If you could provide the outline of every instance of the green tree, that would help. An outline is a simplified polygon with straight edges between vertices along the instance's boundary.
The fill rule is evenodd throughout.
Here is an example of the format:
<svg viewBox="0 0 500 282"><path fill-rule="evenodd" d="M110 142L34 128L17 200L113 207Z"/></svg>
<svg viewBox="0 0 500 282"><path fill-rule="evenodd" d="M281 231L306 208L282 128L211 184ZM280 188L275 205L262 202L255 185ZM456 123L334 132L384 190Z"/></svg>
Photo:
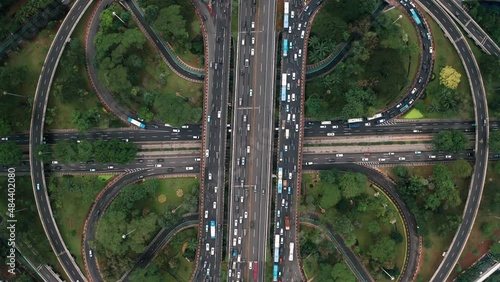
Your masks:
<svg viewBox="0 0 500 282"><path fill-rule="evenodd" d="M10 134L12 130L10 122L6 118L2 117L0 117L0 136L6 136Z"/></svg>
<svg viewBox="0 0 500 282"><path fill-rule="evenodd" d="M20 148L14 142L10 141L5 143L0 143L0 163L1 165L10 166L17 165L21 163L22 156L22 152Z"/></svg>
<svg viewBox="0 0 500 282"><path fill-rule="evenodd" d="M500 152L500 131L492 131L491 133L490 131L489 146L490 150L493 152Z"/></svg>
<svg viewBox="0 0 500 282"><path fill-rule="evenodd" d="M466 147L468 143L468 140L464 133L456 130L445 130L441 131L433 137L433 143L434 149L440 151L444 151L456 153L463 151Z"/></svg>
<svg viewBox="0 0 500 282"><path fill-rule="evenodd" d="M177 268L179 265L179 260L175 257L174 257L170 259L168 265L169 263L169 267L173 269Z"/></svg>
<svg viewBox="0 0 500 282"><path fill-rule="evenodd" d="M335 185L328 185L328 187L325 187L322 197L321 196L320 204L322 208L327 209L334 207L341 199L341 193L337 186Z"/></svg>
<svg viewBox="0 0 500 282"><path fill-rule="evenodd" d="M465 178L471 176L472 172L472 168L471 164L467 161L463 159L460 159L453 161L450 167L451 170L455 177Z"/></svg>
<svg viewBox="0 0 500 282"><path fill-rule="evenodd" d="M366 176L360 173L354 173L348 172L341 175L339 182L339 187L342 193L342 196L348 199L353 198L363 193L368 185L368 180Z"/></svg>
<svg viewBox="0 0 500 282"><path fill-rule="evenodd" d="M392 261L395 257L396 251L396 245L395 241L387 237L381 237L375 244L370 247L370 249L369 254L372 259L380 263L384 263L388 261Z"/></svg>
<svg viewBox="0 0 500 282"><path fill-rule="evenodd" d="M336 232L344 236L349 234L350 233L355 230L354 226L349 218L344 215L340 215L335 217L332 221L332 223Z"/></svg>
<svg viewBox="0 0 500 282"><path fill-rule="evenodd" d="M446 66L441 70L440 75L440 83L448 88L452 89L456 89L457 88L460 81L461 75L461 74L456 71L453 67L449 66Z"/></svg>
<svg viewBox="0 0 500 282"><path fill-rule="evenodd" d="M35 150L34 154L34 158L45 163L47 163L51 161L52 159L52 150L50 146L46 144L38 144L40 145L36 145L34 149Z"/></svg>
<svg viewBox="0 0 500 282"><path fill-rule="evenodd" d="M494 256L496 260L500 260L500 242L496 242L492 244L490 248L490 253Z"/></svg>

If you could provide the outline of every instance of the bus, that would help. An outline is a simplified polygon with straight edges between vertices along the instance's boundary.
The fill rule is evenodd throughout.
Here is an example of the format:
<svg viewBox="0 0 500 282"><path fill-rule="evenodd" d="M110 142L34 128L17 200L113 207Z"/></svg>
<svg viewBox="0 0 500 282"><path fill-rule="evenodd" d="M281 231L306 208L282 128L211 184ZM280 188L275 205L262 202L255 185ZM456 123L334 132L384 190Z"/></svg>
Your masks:
<svg viewBox="0 0 500 282"><path fill-rule="evenodd" d="M286 86L282 86L281 89L281 101L284 102L285 102L287 97L286 96Z"/></svg>
<svg viewBox="0 0 500 282"><path fill-rule="evenodd" d="M289 14L289 2L284 2L284 14L287 15Z"/></svg>
<svg viewBox="0 0 500 282"><path fill-rule="evenodd" d="M282 87L286 87L287 83L287 75L288 74L284 73L283 72L281 81L282 83Z"/></svg>
<svg viewBox="0 0 500 282"><path fill-rule="evenodd" d="M290 230L290 220L289 216L285 216L285 230Z"/></svg>
<svg viewBox="0 0 500 282"><path fill-rule="evenodd" d="M210 222L210 228L211 238L214 239L215 237L215 222L216 221L212 220Z"/></svg>
<svg viewBox="0 0 500 282"><path fill-rule="evenodd" d="M289 246L289 250L290 252L289 257L289 261L293 261L294 259L294 244L292 241Z"/></svg>
<svg viewBox="0 0 500 282"><path fill-rule="evenodd" d="M278 173L278 179L281 180L283 175L283 169L280 167L279 166Z"/></svg>
<svg viewBox="0 0 500 282"><path fill-rule="evenodd" d="M330 121L323 121L322 120L321 125L330 125L333 123Z"/></svg>
<svg viewBox="0 0 500 282"><path fill-rule="evenodd" d="M282 181L280 178L278 181L278 194L281 194L282 192Z"/></svg>
<svg viewBox="0 0 500 282"><path fill-rule="evenodd" d="M371 117L368 117L367 120L369 120L369 121L374 119L382 117L382 113L379 113Z"/></svg>
<svg viewBox="0 0 500 282"><path fill-rule="evenodd" d="M146 127L146 125L142 123L137 120L134 119L130 117L129 116L127 120L129 120L127 121L134 125L143 129L147 128Z"/></svg>
<svg viewBox="0 0 500 282"><path fill-rule="evenodd" d="M283 56L286 57L288 52L288 39L284 39L283 42Z"/></svg>
<svg viewBox="0 0 500 282"><path fill-rule="evenodd" d="M288 139L289 139L289 129L286 129L285 132L285 138Z"/></svg>
<svg viewBox="0 0 500 282"><path fill-rule="evenodd" d="M353 119L348 119L347 122L349 123L353 123L362 122L363 120L363 118L351 118Z"/></svg>
<svg viewBox="0 0 500 282"><path fill-rule="evenodd" d="M284 29L288 29L289 27L289 25L288 14L285 14L284 17ZM284 3L287 4L289 3Z"/></svg>
<svg viewBox="0 0 500 282"><path fill-rule="evenodd" d="M253 263L253 278L256 282L258 279L258 263L259 262L255 261Z"/></svg>
<svg viewBox="0 0 500 282"><path fill-rule="evenodd" d="M278 278L277 275L278 277L278 265L276 264L274 264L273 269L273 281L276 282Z"/></svg>
<svg viewBox="0 0 500 282"><path fill-rule="evenodd" d="M279 262L279 248L275 248L274 251L274 262L277 263Z"/></svg>
<svg viewBox="0 0 500 282"><path fill-rule="evenodd" d="M276 234L275 236L275 240L274 244L275 250L276 248L279 249L280 245L280 235Z"/></svg>
<svg viewBox="0 0 500 282"><path fill-rule="evenodd" d="M410 9L411 14L416 24L419 25L421 24L421 22L419 18L414 9Z"/></svg>

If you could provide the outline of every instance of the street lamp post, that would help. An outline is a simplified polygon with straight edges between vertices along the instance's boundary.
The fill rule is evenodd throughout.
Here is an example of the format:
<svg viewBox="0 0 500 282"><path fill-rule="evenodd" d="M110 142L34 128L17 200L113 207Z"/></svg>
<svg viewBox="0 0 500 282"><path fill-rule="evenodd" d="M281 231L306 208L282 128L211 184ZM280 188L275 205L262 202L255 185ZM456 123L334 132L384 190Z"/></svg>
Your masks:
<svg viewBox="0 0 500 282"><path fill-rule="evenodd" d="M113 11L112 14L114 16L120 20L125 26L127 24L116 14L117 13Z"/></svg>
<svg viewBox="0 0 500 282"><path fill-rule="evenodd" d="M3 91L3 95L8 95L24 98L28 97L26 96L17 94L6 92L8 91Z"/></svg>
<svg viewBox="0 0 500 282"><path fill-rule="evenodd" d="M401 16L403 15L399 15L397 19L395 21L394 20L392 24L394 24L403 17Z"/></svg>
<svg viewBox="0 0 500 282"><path fill-rule="evenodd" d="M127 236L136 230L137 229L135 229L131 231L126 234L124 234L122 235L122 239L126 239Z"/></svg>
<svg viewBox="0 0 500 282"><path fill-rule="evenodd" d="M389 276L391 280L395 280L395 277L394 277L387 272L384 268L380 267L384 272L385 274Z"/></svg>

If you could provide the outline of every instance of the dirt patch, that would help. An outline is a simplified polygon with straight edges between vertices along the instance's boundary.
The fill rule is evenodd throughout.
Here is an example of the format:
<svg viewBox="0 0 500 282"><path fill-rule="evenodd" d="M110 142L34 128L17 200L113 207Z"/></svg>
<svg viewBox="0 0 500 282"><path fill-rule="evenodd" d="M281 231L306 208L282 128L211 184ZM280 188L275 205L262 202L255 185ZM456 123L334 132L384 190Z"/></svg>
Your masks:
<svg viewBox="0 0 500 282"><path fill-rule="evenodd" d="M473 265L474 263L486 253L488 252L490 247L494 242L493 240L486 240L475 246L474 250L471 252L463 253L458 263L459 263L462 268L462 269L466 269Z"/></svg>

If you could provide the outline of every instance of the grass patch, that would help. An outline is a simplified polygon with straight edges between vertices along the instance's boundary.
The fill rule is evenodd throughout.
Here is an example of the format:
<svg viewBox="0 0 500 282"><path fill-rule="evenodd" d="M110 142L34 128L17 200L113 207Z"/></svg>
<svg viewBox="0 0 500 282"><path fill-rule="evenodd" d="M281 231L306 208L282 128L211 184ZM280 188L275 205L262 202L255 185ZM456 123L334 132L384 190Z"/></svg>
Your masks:
<svg viewBox="0 0 500 282"><path fill-rule="evenodd" d="M473 118L472 98L466 73L458 54L451 42L445 36L443 32L436 23L427 13L423 12L432 34L435 49L434 52L435 57L433 73L434 77L429 83L423 95L415 104L415 108L419 110L424 116L426 118ZM430 112L428 109L428 105L438 100L437 94L442 86L439 83L439 73L444 66L451 66L461 74L461 80L456 91L459 103L457 111L446 111Z"/></svg>
<svg viewBox="0 0 500 282"><path fill-rule="evenodd" d="M26 74L21 85L15 89L9 89L8 92L17 94L29 97L23 98L6 95L0 95L0 105L2 105L1 111L11 122L13 127L13 131L22 131L29 130L32 107L28 100L33 101L40 73L46 56L55 34L55 30L44 29L33 39L29 41L22 41L18 50L10 53L9 58L4 64L13 67L24 67L26 70Z"/></svg>
<svg viewBox="0 0 500 282"><path fill-rule="evenodd" d="M199 185L199 180L195 178L169 178L165 179L158 179L160 186L155 192L155 197L149 197L145 200L138 203L139 208L142 209L147 207L157 214L161 214L169 211L165 209L169 206L173 206L177 207L183 203L185 197L192 192L194 186ZM161 195L166 196L166 200L162 203L159 203L158 198ZM178 190L182 190L182 196L180 197L176 194Z"/></svg>
<svg viewBox="0 0 500 282"><path fill-rule="evenodd" d="M51 193L53 212L55 217L62 237L68 249L75 257L77 262L81 269L84 269L83 260L81 254L82 233L85 221L97 195L105 186L107 182L106 179L96 176L84 175L86 176L74 176L52 177L49 181L49 190Z"/></svg>
<svg viewBox="0 0 500 282"><path fill-rule="evenodd" d="M419 119L424 117L424 116L418 109L414 108L413 108L403 117L406 119Z"/></svg>
<svg viewBox="0 0 500 282"><path fill-rule="evenodd" d="M61 274L63 279L69 281L64 271L53 252L44 230L42 226L34 200L31 178L27 176L16 176L16 191L15 199L16 209L15 216L17 220L16 227L16 244L27 258L31 260L34 265L44 264L53 266L55 272ZM7 200L0 201L0 210L2 217L2 227L0 231L0 235L3 239L7 239L8 235L6 227ZM0 192L7 197L7 177L0 177Z"/></svg>

